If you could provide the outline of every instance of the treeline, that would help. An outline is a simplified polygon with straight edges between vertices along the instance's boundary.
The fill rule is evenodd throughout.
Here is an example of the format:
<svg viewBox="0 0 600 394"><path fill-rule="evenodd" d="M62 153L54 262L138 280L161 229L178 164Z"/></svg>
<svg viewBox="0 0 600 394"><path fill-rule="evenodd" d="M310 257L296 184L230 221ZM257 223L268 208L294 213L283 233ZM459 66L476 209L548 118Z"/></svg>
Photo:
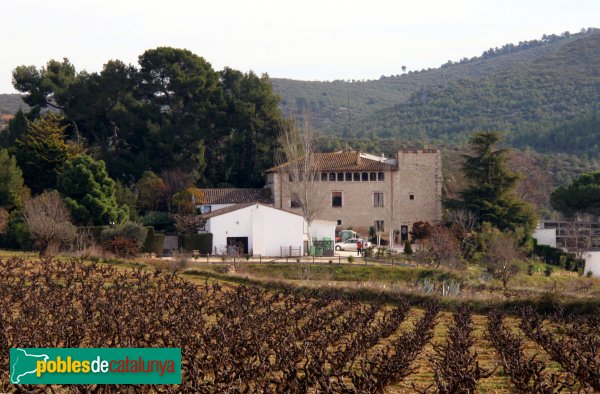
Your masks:
<svg viewBox="0 0 600 394"><path fill-rule="evenodd" d="M251 72L245 73L229 68L216 72L205 59L186 50L164 47L145 51L139 58L138 65L128 65L118 60L108 60L100 73L80 72L66 59L60 61L50 60L46 67L18 66L13 73L15 88L24 94L24 100L32 109L27 115L29 121L34 120L44 108L52 108L63 113L66 138L81 145L96 158L105 161L109 176L127 183L135 182L146 171L159 172L178 169L192 175L195 181L204 186L233 185L240 187L254 187L263 185L262 172L271 166L278 132L282 118L278 105L278 98L273 92L267 75L260 77ZM22 124L14 124L3 146L10 145L27 131Z"/></svg>

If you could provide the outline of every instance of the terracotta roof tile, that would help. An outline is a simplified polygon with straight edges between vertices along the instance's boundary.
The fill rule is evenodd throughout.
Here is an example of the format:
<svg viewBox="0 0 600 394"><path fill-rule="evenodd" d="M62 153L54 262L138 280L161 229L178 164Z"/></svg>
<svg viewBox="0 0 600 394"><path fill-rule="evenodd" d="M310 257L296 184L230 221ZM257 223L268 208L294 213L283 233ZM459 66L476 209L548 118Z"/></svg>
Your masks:
<svg viewBox="0 0 600 394"><path fill-rule="evenodd" d="M273 204L273 198L270 190L266 188L210 188L206 189L199 189L204 195L204 199L203 204L232 204L255 203Z"/></svg>
<svg viewBox="0 0 600 394"><path fill-rule="evenodd" d="M348 152L341 152L319 153L315 153L315 166L317 166L319 171L388 171L396 169L394 165L362 156L358 151L350 151ZM269 169L267 172L274 172L289 165L287 162L286 164Z"/></svg>

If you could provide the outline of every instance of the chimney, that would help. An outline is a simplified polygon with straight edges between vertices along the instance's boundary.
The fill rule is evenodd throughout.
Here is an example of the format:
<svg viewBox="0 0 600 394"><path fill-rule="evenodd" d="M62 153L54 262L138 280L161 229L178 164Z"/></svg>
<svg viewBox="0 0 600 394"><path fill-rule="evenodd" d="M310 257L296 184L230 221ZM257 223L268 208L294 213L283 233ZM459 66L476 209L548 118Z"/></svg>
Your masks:
<svg viewBox="0 0 600 394"><path fill-rule="evenodd" d="M356 164L359 165L361 164L361 160L360 151L357 150L356 153Z"/></svg>

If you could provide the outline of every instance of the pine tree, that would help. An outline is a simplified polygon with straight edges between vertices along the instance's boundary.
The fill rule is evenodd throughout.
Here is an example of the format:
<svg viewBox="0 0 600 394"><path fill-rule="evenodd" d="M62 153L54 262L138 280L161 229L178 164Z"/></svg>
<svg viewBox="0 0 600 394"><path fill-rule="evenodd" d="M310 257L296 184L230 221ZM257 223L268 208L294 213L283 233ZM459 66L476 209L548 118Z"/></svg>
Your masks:
<svg viewBox="0 0 600 394"><path fill-rule="evenodd" d="M501 230L510 230L514 231L521 227L529 234L535 226L536 216L532 207L518 198L514 192L519 176L508 169L507 162L508 158L506 149L499 149L495 147L501 140L500 134L496 132L477 132L471 138L469 142L473 155L464 155L465 162L463 166L463 171L470 184L461 194L464 207L478 215L480 223L488 222Z"/></svg>
<svg viewBox="0 0 600 394"><path fill-rule="evenodd" d="M74 145L70 145L65 142L66 136L65 131L66 127L61 116L52 113L48 114L29 124L25 136L16 140L15 154L19 165L23 171L25 182L34 193L39 193L47 189L52 189L56 187L58 175L62 172L64 164L78 151L79 147Z"/></svg>
<svg viewBox="0 0 600 394"><path fill-rule="evenodd" d="M81 224L106 225L112 223L122 223L126 221L129 215L126 207L119 207L115 195L115 183L108 175L104 162L95 160L88 155L82 154L64 164L64 172L58 179L58 188L71 212L75 221Z"/></svg>
<svg viewBox="0 0 600 394"><path fill-rule="evenodd" d="M23 183L22 170L17 166L15 158L9 155L7 150L5 149L0 150L0 207L9 210L22 207L23 197L29 193Z"/></svg>

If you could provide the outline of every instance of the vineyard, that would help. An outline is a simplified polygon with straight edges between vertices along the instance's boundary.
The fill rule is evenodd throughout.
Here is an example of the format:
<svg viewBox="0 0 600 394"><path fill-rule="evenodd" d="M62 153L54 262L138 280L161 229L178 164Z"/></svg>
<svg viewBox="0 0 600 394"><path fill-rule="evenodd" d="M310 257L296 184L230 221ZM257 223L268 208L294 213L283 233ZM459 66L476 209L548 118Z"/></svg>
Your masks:
<svg viewBox="0 0 600 394"><path fill-rule="evenodd" d="M504 316L493 307L487 316L473 314L467 305L445 313L434 300L419 307L412 307L404 300L393 306L378 302L367 304L342 295L321 296L269 291L253 287L220 285L214 282L192 282L173 272L127 269L91 263L67 262L49 259L36 263L14 258L0 261L0 392L11 392L21 389L37 392L240 392L448 393L499 392L546 393L600 391L600 320L594 317L542 316L532 309L522 309L516 316ZM14 347L180 347L182 351L182 386L13 386L9 384L9 349Z"/></svg>

